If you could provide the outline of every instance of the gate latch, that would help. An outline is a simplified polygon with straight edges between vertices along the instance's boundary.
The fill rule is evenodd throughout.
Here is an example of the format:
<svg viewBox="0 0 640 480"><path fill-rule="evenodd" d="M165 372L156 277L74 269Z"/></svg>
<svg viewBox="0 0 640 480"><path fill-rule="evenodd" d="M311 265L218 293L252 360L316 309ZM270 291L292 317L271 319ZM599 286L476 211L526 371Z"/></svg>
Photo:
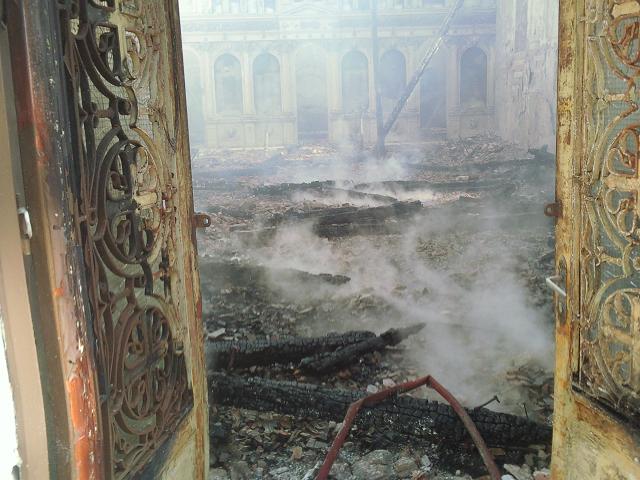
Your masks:
<svg viewBox="0 0 640 480"><path fill-rule="evenodd" d="M565 290L555 282L563 281L563 275L554 275L556 276L546 277L546 283L549 288L562 297L566 298L567 294Z"/></svg>
<svg viewBox="0 0 640 480"><path fill-rule="evenodd" d="M553 276L546 278L546 285L556 294L554 301L555 305L556 317L560 325L564 325L566 323L567 315L567 277L566 265L564 259L560 259L557 268L557 274Z"/></svg>
<svg viewBox="0 0 640 480"><path fill-rule="evenodd" d="M193 216L193 224L194 228L199 229L203 229L211 226L211 217L204 213L200 212L196 212Z"/></svg>

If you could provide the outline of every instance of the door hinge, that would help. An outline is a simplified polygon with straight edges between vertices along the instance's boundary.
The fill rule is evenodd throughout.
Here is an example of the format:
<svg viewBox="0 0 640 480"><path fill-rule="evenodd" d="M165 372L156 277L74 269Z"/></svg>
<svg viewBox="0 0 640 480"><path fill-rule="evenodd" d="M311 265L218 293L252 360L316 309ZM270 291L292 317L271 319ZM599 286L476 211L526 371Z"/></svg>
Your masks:
<svg viewBox="0 0 640 480"><path fill-rule="evenodd" d="M552 203L546 205L544 209L544 214L549 217L561 218L562 214L562 205L560 201Z"/></svg>
<svg viewBox="0 0 640 480"><path fill-rule="evenodd" d="M20 232L23 239L27 239L27 240L31 239L33 235L32 226L28 210L24 207L19 207L17 211L18 215Z"/></svg>
<svg viewBox="0 0 640 480"><path fill-rule="evenodd" d="M193 224L194 228L199 229L208 228L211 224L211 217L204 213L200 212L196 212L193 216Z"/></svg>

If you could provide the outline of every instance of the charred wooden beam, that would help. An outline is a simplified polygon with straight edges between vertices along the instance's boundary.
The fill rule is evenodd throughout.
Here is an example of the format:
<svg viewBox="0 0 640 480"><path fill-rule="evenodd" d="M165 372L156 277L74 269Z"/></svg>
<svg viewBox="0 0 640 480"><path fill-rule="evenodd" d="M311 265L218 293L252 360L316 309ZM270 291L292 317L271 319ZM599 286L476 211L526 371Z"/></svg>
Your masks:
<svg viewBox="0 0 640 480"><path fill-rule="evenodd" d="M314 232L319 236L329 238L359 234L385 234L395 232L395 224L391 220L407 218L422 211L423 207L420 201L411 201L409 202L394 202L383 206L361 208L352 206L312 209L301 211L293 209L273 217L267 222L274 227L286 223L299 220L312 220ZM274 233L275 229L265 230L236 232L246 234Z"/></svg>
<svg viewBox="0 0 640 480"><path fill-rule="evenodd" d="M364 190L375 189L384 190L394 195L399 194L407 195L407 193L425 191L425 190L437 192L452 192L461 191L470 193L477 192L492 191L503 187L507 184L511 184L508 178L495 178L487 179L475 178L459 181L444 181L438 182L415 180L393 180L369 183L361 183L354 186L354 188Z"/></svg>
<svg viewBox="0 0 640 480"><path fill-rule="evenodd" d="M259 186L252 190L257 195L275 197L281 197L292 198L296 195L310 193L319 197L334 198L343 198L347 201L352 200L366 200L379 203L388 204L399 201L395 198L390 196L360 191L340 186L334 181L315 181L304 183L284 183L276 185Z"/></svg>
<svg viewBox="0 0 640 480"><path fill-rule="evenodd" d="M353 235L381 235L399 232L397 222L389 222L390 219L400 219L407 218L424 210L420 201L413 202L399 202L386 206L363 208L350 211L328 211L320 215L313 226L314 233L320 237L331 238Z"/></svg>
<svg viewBox="0 0 640 480"><path fill-rule="evenodd" d="M389 330L379 336L369 338L355 344L349 345L332 352L324 352L311 357L304 358L300 363L300 368L310 373L319 374L327 373L356 363L363 355L377 351L382 351L388 346L392 346L398 344L410 336L420 331L424 328L425 324L420 324L409 327Z"/></svg>
<svg viewBox="0 0 640 480"><path fill-rule="evenodd" d="M273 278L279 278L286 282L307 284L320 286L324 284L343 285L351 281L350 277L344 275L324 273L317 274L289 268L274 268L250 264L203 257L199 265L201 276L205 278L203 285L209 288L213 287L222 288L227 286L267 285L271 283Z"/></svg>
<svg viewBox="0 0 640 480"><path fill-rule="evenodd" d="M372 332L364 331L354 331L341 334L332 333L323 337L296 337L274 340L242 341L213 341L207 345L207 363L210 370L217 370L277 364L299 363L301 369L311 373L322 374L356 363L365 354L383 350L388 346L396 345L413 334L425 328L423 323L409 327L389 330L377 336Z"/></svg>
<svg viewBox="0 0 640 480"><path fill-rule="evenodd" d="M363 331L353 331L342 334L333 333L322 337L295 337L273 340L241 341L221 341L209 342L206 346L207 363L208 369L213 370L233 368L247 368L251 366L263 365L296 363L306 357L341 348L372 338L377 338L373 332Z"/></svg>
<svg viewBox="0 0 640 480"><path fill-rule="evenodd" d="M409 215L417 212L422 209L422 204L418 201L412 201L410 202L395 202L389 205L361 208L351 206L330 208L314 209L302 211L292 210L284 213L282 220L286 221L289 220L316 219L317 223L324 224L368 223L383 221L391 217L400 217Z"/></svg>
<svg viewBox="0 0 640 480"><path fill-rule="evenodd" d="M366 235L370 236L377 235L385 235L401 233L401 229L397 224L375 223L370 223L366 224L360 223L347 223L343 224L318 224L313 226L313 230L316 235L320 237L329 239L343 237L362 235Z"/></svg>
<svg viewBox="0 0 640 480"><path fill-rule="evenodd" d="M318 220L318 225L329 225L355 223L366 224L384 221L392 217L405 217L418 212L422 209L422 204L418 201L410 202L397 202L387 206L383 206L358 209L354 211L336 212L327 212L321 215Z"/></svg>
<svg viewBox="0 0 640 480"><path fill-rule="evenodd" d="M351 403L366 394L362 392L329 388L314 384L306 384L257 378L246 378L214 372L209 377L209 391L210 401L222 405L261 411L270 411L299 417L324 419L340 422ZM470 438L459 418L450 406L438 402L407 396L396 396L372 407L365 407L355 422L359 429L384 431L388 429L413 438L444 443L457 444ZM525 418L480 408L467 411L489 446L524 447L534 444L549 444L551 440L551 427L530 421Z"/></svg>

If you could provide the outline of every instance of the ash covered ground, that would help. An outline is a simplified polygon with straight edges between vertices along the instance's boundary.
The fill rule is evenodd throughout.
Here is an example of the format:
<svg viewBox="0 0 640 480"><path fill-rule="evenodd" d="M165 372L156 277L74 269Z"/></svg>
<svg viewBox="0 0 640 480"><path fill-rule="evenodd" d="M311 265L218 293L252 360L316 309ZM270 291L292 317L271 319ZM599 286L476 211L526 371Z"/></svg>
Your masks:
<svg viewBox="0 0 640 480"><path fill-rule="evenodd" d="M339 371L317 376L304 374L294 365L258 366L235 372L240 375L320 384L325 386L372 392L431 373L470 409L497 397L487 408L550 424L552 409L553 323L552 298L543 280L553 272L553 221L543 215L544 205L554 200L554 157L544 151L526 151L491 138L481 138L390 149L388 159L380 160L358 152L342 151L326 146L307 146L289 150L198 152L193 161L195 210L210 213L212 226L198 234L204 318L209 341L274 339L286 336L316 336L353 330L383 331L424 322L424 329L396 346L367 355ZM340 425L335 422L220 406L211 401L211 479L301 479L322 460ZM336 479L481 478L485 471L472 445L417 441L394 434L393 429L361 431L354 429L332 472ZM517 463L506 470L518 480L529 480L536 471L548 467L549 449L538 444L512 450L507 446L492 449L498 463ZM411 395L437 399L437 394L421 388Z"/></svg>

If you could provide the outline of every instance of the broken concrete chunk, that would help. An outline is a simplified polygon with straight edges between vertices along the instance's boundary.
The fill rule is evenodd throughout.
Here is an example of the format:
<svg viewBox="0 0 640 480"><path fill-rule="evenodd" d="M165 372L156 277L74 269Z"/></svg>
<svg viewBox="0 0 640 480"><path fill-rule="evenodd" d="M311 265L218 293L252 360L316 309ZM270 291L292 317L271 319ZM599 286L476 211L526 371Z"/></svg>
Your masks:
<svg viewBox="0 0 640 480"><path fill-rule="evenodd" d="M362 459L370 463L375 464L388 465L392 464L394 459L393 455L390 451L386 450L375 450L362 457Z"/></svg>
<svg viewBox="0 0 640 480"><path fill-rule="evenodd" d="M328 448L328 444L324 442L311 438L312 439L309 439L306 445L308 448L318 450L325 450Z"/></svg>
<svg viewBox="0 0 640 480"><path fill-rule="evenodd" d="M524 456L525 462L528 466L533 468L535 466L535 462L537 455L533 453L529 453Z"/></svg>
<svg viewBox="0 0 640 480"><path fill-rule="evenodd" d="M432 468L432 463L430 459L427 455L423 455L420 460L421 467L425 470L428 471Z"/></svg>
<svg viewBox="0 0 640 480"><path fill-rule="evenodd" d="M291 460L298 460L303 457L303 452L302 447L297 446L292 448Z"/></svg>
<svg viewBox="0 0 640 480"><path fill-rule="evenodd" d="M226 328L221 328L209 333L208 334L208 338L211 339L216 339L220 337L226 333Z"/></svg>
<svg viewBox="0 0 640 480"><path fill-rule="evenodd" d="M352 467L352 473L355 480L388 480L394 478L394 472L391 464L393 460L393 456L390 451L380 450L372 452L354 463Z"/></svg>
<svg viewBox="0 0 640 480"><path fill-rule="evenodd" d="M534 472L533 476L534 480L550 480L551 478L551 474L550 470L545 468L545 469L538 470Z"/></svg>
<svg viewBox="0 0 640 480"><path fill-rule="evenodd" d="M401 477L409 476L413 472L418 469L418 467L414 459L407 457L400 457L394 464L394 469L397 475Z"/></svg>
<svg viewBox="0 0 640 480"><path fill-rule="evenodd" d="M505 470L515 478L515 480L533 480L533 476L530 469L528 465L518 466L517 465L505 464L504 466Z"/></svg>
<svg viewBox="0 0 640 480"><path fill-rule="evenodd" d="M284 466L282 467L276 468L269 471L269 474L276 478L279 478L282 474L286 473L290 470L288 466Z"/></svg>
<svg viewBox="0 0 640 480"><path fill-rule="evenodd" d="M209 472L207 479L210 480L228 480L229 478L228 474L226 470L219 468L215 468L217 469L211 469Z"/></svg>
<svg viewBox="0 0 640 480"><path fill-rule="evenodd" d="M350 467L347 463L343 462L336 462L333 466L331 470L330 477L335 480L353 480L352 472Z"/></svg>
<svg viewBox="0 0 640 480"><path fill-rule="evenodd" d="M386 379L383 379L382 383L384 387L388 388L392 387L396 385L395 381L389 378L384 378Z"/></svg>
<svg viewBox="0 0 640 480"><path fill-rule="evenodd" d="M230 464L230 476L231 480L249 480L251 475L251 469L246 461L237 461Z"/></svg>

